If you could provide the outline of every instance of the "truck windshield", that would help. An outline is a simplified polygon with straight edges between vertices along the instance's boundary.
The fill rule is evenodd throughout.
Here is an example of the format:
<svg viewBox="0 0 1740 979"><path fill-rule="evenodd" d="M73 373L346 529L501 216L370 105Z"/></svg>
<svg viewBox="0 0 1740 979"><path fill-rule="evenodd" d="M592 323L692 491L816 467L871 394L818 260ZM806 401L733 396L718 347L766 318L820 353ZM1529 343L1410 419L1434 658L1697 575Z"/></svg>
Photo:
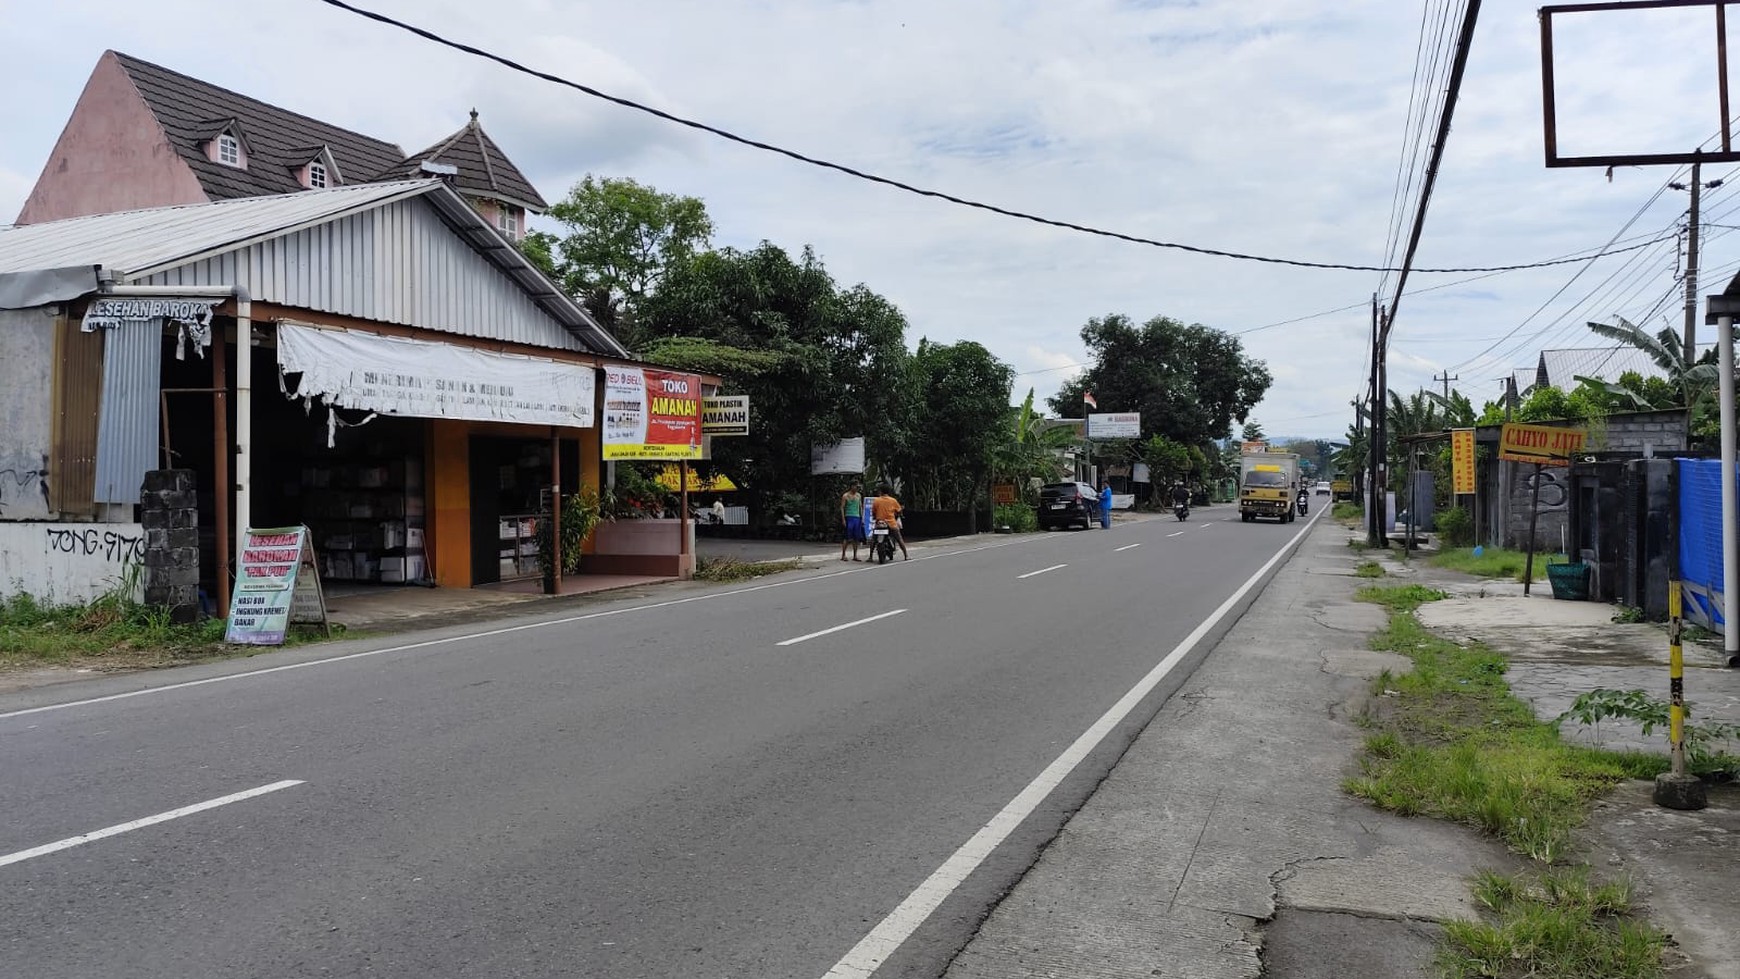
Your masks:
<svg viewBox="0 0 1740 979"><path fill-rule="evenodd" d="M1286 474L1281 472L1263 471L1251 471L1244 476L1244 486L1249 487L1268 488L1285 487L1287 483Z"/></svg>

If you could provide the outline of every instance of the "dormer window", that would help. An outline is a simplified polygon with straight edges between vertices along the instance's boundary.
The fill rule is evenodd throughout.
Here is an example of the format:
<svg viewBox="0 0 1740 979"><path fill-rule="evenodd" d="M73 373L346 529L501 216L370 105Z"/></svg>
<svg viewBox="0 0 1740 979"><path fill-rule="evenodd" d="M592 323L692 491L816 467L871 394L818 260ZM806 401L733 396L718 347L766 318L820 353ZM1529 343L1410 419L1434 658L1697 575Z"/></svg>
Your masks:
<svg viewBox="0 0 1740 979"><path fill-rule="evenodd" d="M218 136L216 142L216 150L217 162L227 166L241 168L241 148L239 140L231 134L223 133Z"/></svg>
<svg viewBox="0 0 1740 979"><path fill-rule="evenodd" d="M515 208L504 203L497 206L497 228L510 240L517 240L519 233L519 214Z"/></svg>
<svg viewBox="0 0 1740 979"><path fill-rule="evenodd" d="M328 187L328 172L324 163L316 161L309 164L308 169L308 186L313 189L323 189Z"/></svg>

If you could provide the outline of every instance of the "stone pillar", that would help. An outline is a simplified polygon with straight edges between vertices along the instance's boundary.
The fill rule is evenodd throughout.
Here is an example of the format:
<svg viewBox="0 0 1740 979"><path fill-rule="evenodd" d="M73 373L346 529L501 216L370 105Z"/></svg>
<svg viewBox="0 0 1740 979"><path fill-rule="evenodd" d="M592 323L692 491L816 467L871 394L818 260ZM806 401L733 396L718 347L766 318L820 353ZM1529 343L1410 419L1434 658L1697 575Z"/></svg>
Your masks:
<svg viewBox="0 0 1740 979"><path fill-rule="evenodd" d="M146 536L143 589L145 603L168 607L173 622L188 623L198 620L201 611L199 599L199 541L196 478L193 470L155 470L146 472L141 491L141 522Z"/></svg>

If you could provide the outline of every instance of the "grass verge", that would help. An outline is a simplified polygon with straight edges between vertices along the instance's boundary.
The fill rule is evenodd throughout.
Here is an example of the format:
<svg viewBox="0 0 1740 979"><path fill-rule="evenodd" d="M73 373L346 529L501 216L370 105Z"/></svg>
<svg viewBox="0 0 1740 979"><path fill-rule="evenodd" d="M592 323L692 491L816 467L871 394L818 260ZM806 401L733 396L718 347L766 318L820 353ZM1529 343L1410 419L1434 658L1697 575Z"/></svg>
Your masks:
<svg viewBox="0 0 1740 979"><path fill-rule="evenodd" d="M1374 560L1367 560L1358 565L1354 571L1355 577L1368 578L1380 578L1385 577L1386 573L1381 564Z"/></svg>
<svg viewBox="0 0 1740 979"><path fill-rule="evenodd" d="M1421 605L1446 596L1422 585L1362 587L1357 597L1389 609L1389 626L1372 637L1371 648L1409 657L1414 669L1406 674L1383 673L1377 680L1378 697L1364 720L1369 731L1358 775L1343 783L1347 792L1397 814L1432 816L1475 827L1502 840L1510 849L1549 866L1565 859L1590 801L1607 787L1626 779L1651 777L1667 768L1666 757L1585 747L1562 740L1555 725L1537 720L1531 707L1512 695L1504 678L1507 664L1502 656L1482 645L1462 646L1426 631L1413 612ZM1449 924L1441 965L1454 977L1660 977L1663 935L1644 922L1628 917L1622 886L1588 883L1587 868L1550 868L1535 877L1482 876L1476 889L1492 920Z"/></svg>
<svg viewBox="0 0 1740 979"><path fill-rule="evenodd" d="M694 575L695 580L719 582L738 582L797 569L802 566L802 562L795 559L753 562L746 562L728 558L698 558Z"/></svg>
<svg viewBox="0 0 1740 979"><path fill-rule="evenodd" d="M227 645L224 641L225 622L214 618L187 625L171 623L167 610L134 602L118 591L81 605L50 606L23 594L0 599L0 668L39 665L86 665L105 670L162 667L201 660L260 652L262 648ZM294 626L286 639L286 646L321 640L323 634L315 627Z"/></svg>
<svg viewBox="0 0 1740 979"><path fill-rule="evenodd" d="M1652 979L1663 975L1662 952L1667 936L1633 916L1629 881L1595 882L1585 867L1551 869L1539 874L1504 875L1484 872L1475 881L1475 896L1494 918L1489 921L1454 921L1447 924L1439 964L1447 975L1478 977L1601 977L1605 979Z"/></svg>
<svg viewBox="0 0 1740 979"><path fill-rule="evenodd" d="M1331 518L1352 525L1356 525L1362 522L1364 513L1363 506L1354 503L1344 502L1337 502L1332 505Z"/></svg>
<svg viewBox="0 0 1740 979"><path fill-rule="evenodd" d="M1434 566L1483 577L1521 581L1526 564L1526 555L1523 551L1495 548L1484 548L1479 556L1474 554L1473 548L1449 548L1441 551L1430 559ZM1565 556L1536 553L1534 563L1534 581L1546 580L1546 564L1559 563L1568 560Z"/></svg>

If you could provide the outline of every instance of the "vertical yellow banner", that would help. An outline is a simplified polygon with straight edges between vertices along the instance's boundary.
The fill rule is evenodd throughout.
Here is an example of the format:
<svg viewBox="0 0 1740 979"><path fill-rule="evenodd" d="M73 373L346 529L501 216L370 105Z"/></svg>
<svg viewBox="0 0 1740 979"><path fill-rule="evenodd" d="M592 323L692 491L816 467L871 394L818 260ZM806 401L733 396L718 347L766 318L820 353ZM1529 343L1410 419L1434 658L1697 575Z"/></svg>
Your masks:
<svg viewBox="0 0 1740 979"><path fill-rule="evenodd" d="M1453 493L1457 495L1476 493L1475 443L1475 432L1472 428L1455 429L1451 431Z"/></svg>

